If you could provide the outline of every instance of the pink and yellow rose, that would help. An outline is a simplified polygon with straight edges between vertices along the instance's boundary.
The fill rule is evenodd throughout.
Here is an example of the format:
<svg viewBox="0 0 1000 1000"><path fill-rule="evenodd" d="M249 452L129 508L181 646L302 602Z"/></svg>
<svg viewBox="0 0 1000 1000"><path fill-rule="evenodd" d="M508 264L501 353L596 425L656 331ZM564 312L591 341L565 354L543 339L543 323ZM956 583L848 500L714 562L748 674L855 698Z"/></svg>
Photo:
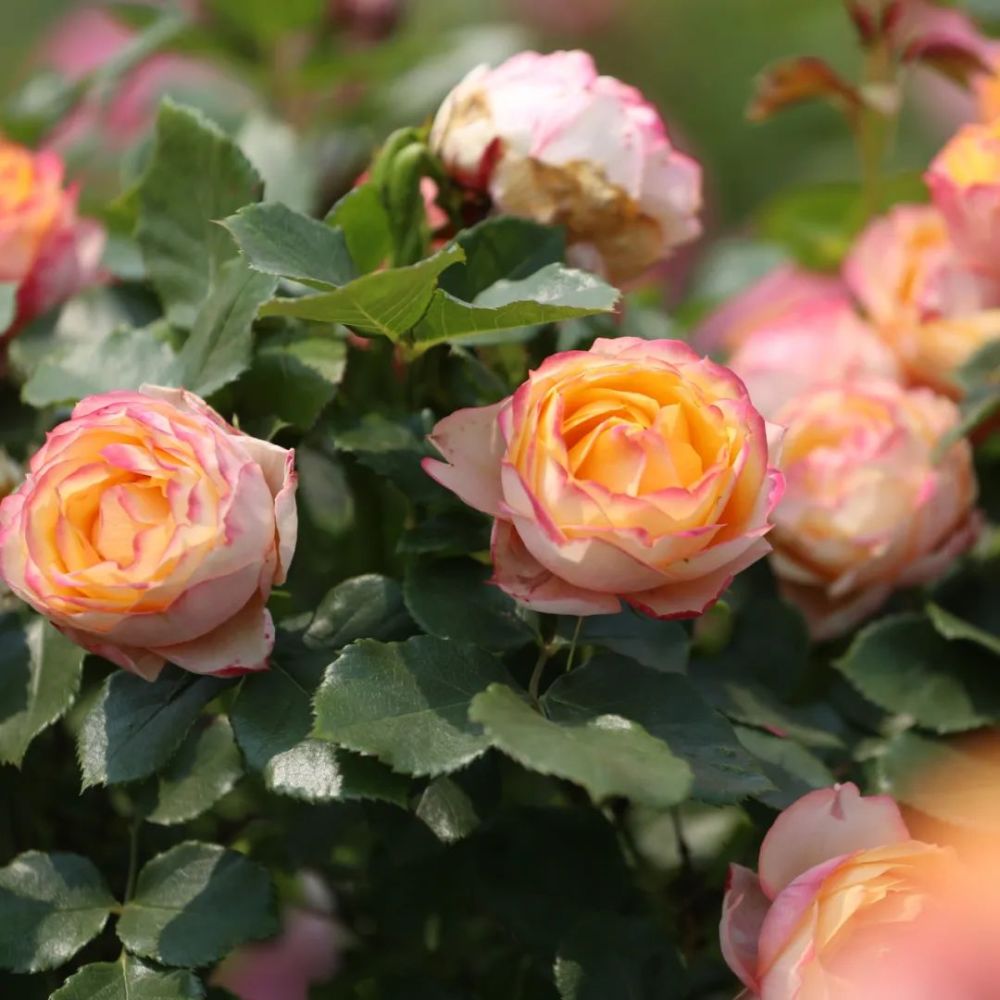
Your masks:
<svg viewBox="0 0 1000 1000"><path fill-rule="evenodd" d="M738 865L731 866L720 929L723 954L730 967L757 1000L918 1000L979 1000L993 994L987 990L995 964L976 939L974 908L969 908L969 876L951 849L913 840L895 803L887 796L862 797L853 783L811 792L782 812L765 838L760 851L758 875Z"/></svg>
<svg viewBox="0 0 1000 1000"><path fill-rule="evenodd" d="M24 323L60 303L87 285L96 281L105 240L104 231L98 224L79 219L76 212L77 190L64 187L63 166L59 157L50 152L34 153L28 149L0 138L0 283L17 284L17 304L13 325L6 331L8 335Z"/></svg>
<svg viewBox="0 0 1000 1000"><path fill-rule="evenodd" d="M198 397L182 390L145 386L137 392L114 392L83 399L31 459L24 484L0 503L0 574L12 590L78 644L145 678L154 680L167 660L195 673L225 675L265 669L275 633L266 604L272 586L283 581L295 548L296 528L294 453L236 431Z"/></svg>
<svg viewBox="0 0 1000 1000"><path fill-rule="evenodd" d="M430 437L445 461L425 460L426 471L471 506L495 517L492 540L495 582L510 595L535 610L576 615L615 613L624 602L657 617L690 617L706 611L736 574L770 551L765 537L783 485L774 457L779 433L756 412L742 383L730 371L700 356L680 341L621 338L597 340L589 351L571 351L550 356L512 396L493 406L457 411L439 422Z"/></svg>
<svg viewBox="0 0 1000 1000"><path fill-rule="evenodd" d="M879 608L896 588L919 585L937 578L975 539L981 522L975 507L977 488L969 443L959 439L940 458L936 453L940 441L960 420L956 405L927 389L906 389L893 382L869 380L815 388L791 400L774 418L786 429L781 464L787 484L784 499L774 515L772 563L785 595L802 609L815 639L828 639L843 633Z"/></svg>
<svg viewBox="0 0 1000 1000"><path fill-rule="evenodd" d="M611 77L598 75L591 56L581 51L548 53L523 52L494 69L482 66L472 71L449 95L435 118L430 141L451 175L460 183L489 195L497 211L566 227L572 262L621 282L637 277L666 256L671 248L694 239L700 233L701 173L698 164L672 147L658 112L637 90Z"/></svg>

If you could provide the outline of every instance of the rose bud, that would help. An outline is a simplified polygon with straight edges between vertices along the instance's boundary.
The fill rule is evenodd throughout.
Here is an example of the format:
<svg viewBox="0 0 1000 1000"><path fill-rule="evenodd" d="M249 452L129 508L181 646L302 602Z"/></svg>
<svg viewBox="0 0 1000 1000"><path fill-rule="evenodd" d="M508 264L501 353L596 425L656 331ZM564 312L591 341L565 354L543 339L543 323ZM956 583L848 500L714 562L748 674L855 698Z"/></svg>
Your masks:
<svg viewBox="0 0 1000 1000"><path fill-rule="evenodd" d="M949 400L925 389L906 389L893 382L873 380L810 389L778 411L775 419L786 429L781 466L787 481L783 502L775 514L772 563L785 596L800 607L816 640L838 637L878 609L895 589L927 583L938 577L976 538L981 519L974 508L977 492L970 446L964 439L952 444L941 457L936 454L940 440L959 423L959 409Z"/></svg>
<svg viewBox="0 0 1000 1000"><path fill-rule="evenodd" d="M435 117L430 142L452 176L461 184L490 196L495 211L566 227L572 262L620 283L636 277L664 258L673 247L691 240L700 233L701 172L697 162L673 149L659 114L637 90L610 77L598 75L591 57L580 50L543 55L525 51L492 70L484 65L472 71L450 94Z"/></svg>
<svg viewBox="0 0 1000 1000"><path fill-rule="evenodd" d="M873 221L859 237L843 266L844 278L872 326L894 351L908 380L955 397L960 395L954 372L1000 331L1000 278L973 268L956 251L941 213L931 205L901 205Z"/></svg>
<svg viewBox="0 0 1000 1000"><path fill-rule="evenodd" d="M771 452L781 434L755 411L741 382L730 371L706 359L679 341L625 338L597 340L589 351L570 351L550 356L512 396L492 406L458 411L438 422L430 438L446 461L424 460L427 472L471 506L495 517L492 539L494 582L513 598L538 611L576 615L608 614L620 611L621 601L658 617L692 617L707 611L736 574L767 554L771 514L781 494L782 480Z"/></svg>
<svg viewBox="0 0 1000 1000"><path fill-rule="evenodd" d="M960 129L935 158L925 176L934 203L945 219L953 243L972 265L995 274L1000 273L1000 121L989 124L969 124Z"/></svg>
<svg viewBox="0 0 1000 1000"><path fill-rule="evenodd" d="M913 840L895 803L887 796L862 797L853 783L810 792L780 814L761 845L758 874L738 865L731 866L720 929L722 952L729 966L748 989L751 1000L887 1000L891 998L943 997L966 1000L992 995L982 991L991 963L968 933L975 921L958 886L967 882L968 874L951 849Z"/></svg>
<svg viewBox="0 0 1000 1000"><path fill-rule="evenodd" d="M18 285L15 317L9 329L0 333L10 336L26 322L61 303L86 286L97 281L105 239L104 229L95 222L79 219L76 212L77 190L63 186L63 166L59 157L50 152L33 153L26 148L0 139L0 282Z"/></svg>
<svg viewBox="0 0 1000 1000"><path fill-rule="evenodd" d="M377 41L391 35L398 25L403 12L403 0L331 0L331 10L334 20L343 27L362 39Z"/></svg>
<svg viewBox="0 0 1000 1000"><path fill-rule="evenodd" d="M294 550L297 525L293 452L238 432L196 396L183 390L146 386L136 392L115 392L84 398L31 459L25 483L0 503L0 575L15 593L81 646L147 679L155 679L166 661L198 674L232 675L266 668L275 632L265 604L273 585L283 582Z"/></svg>
<svg viewBox="0 0 1000 1000"><path fill-rule="evenodd" d="M899 366L892 351L857 315L847 302L831 299L817 302L810 308L802 307L783 319L758 329L745 339L729 360L729 367L744 381L754 405L770 421L785 403L807 389L825 382L843 381L861 376L877 376L895 380L900 376Z"/></svg>

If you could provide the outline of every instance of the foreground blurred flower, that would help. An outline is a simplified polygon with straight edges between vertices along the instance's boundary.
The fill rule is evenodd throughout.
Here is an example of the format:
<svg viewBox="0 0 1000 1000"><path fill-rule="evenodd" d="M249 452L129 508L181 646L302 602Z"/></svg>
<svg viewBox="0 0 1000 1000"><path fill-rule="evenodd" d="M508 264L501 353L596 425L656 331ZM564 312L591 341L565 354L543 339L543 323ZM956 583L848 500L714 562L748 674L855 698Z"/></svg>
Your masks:
<svg viewBox="0 0 1000 1000"><path fill-rule="evenodd" d="M728 364L744 382L756 408L767 418L773 420L782 406L796 395L824 382L843 381L861 376L877 376L895 380L900 373L894 354L856 314L848 302L831 299L818 301L810 307L804 306L749 335L730 358Z"/></svg>
<svg viewBox="0 0 1000 1000"><path fill-rule="evenodd" d="M96 223L79 219L76 212L77 190L63 187L63 163L54 153L34 153L23 147L0 139L0 282L18 285L16 311L12 326L6 331L8 335L30 319L61 303L84 287L96 281L105 240L104 230Z"/></svg>
<svg viewBox="0 0 1000 1000"><path fill-rule="evenodd" d="M909 380L955 396L958 392L953 373L974 353L1000 333L1000 279L970 267L955 248L941 213L930 205L900 205L870 224L859 238L844 265L844 278L870 322L895 352Z"/></svg>
<svg viewBox="0 0 1000 1000"><path fill-rule="evenodd" d="M969 443L960 439L939 458L934 453L943 436L956 426L960 414L952 402L925 389L907 390L892 382L871 380L814 389L799 396L780 410L775 419L786 428L782 461L787 489L775 516L772 562L785 594L804 612L814 638L827 639L843 633L880 607L895 588L924 584L938 577L975 539L980 521L974 506L977 492Z"/></svg>
<svg viewBox="0 0 1000 1000"><path fill-rule="evenodd" d="M778 434L754 409L741 382L729 370L700 357L681 341L597 340L588 352L572 351L550 356L512 396L493 406L458 411L439 422L430 438L447 461L425 460L426 471L472 506L495 517L492 542L495 582L512 597L539 611L579 615L617 613L622 600L651 615L686 618L702 613L716 600L735 574L768 553L769 518L781 494L782 479L769 452L768 433L774 447Z"/></svg>
<svg viewBox="0 0 1000 1000"><path fill-rule="evenodd" d="M435 118L430 141L454 178L464 185L489 194L497 211L566 226L573 262L620 282L636 277L665 257L671 248L694 238L700 233L701 171L696 162L673 149L658 113L638 91L610 77L598 75L591 56L581 51L549 53L522 52L495 69L482 66L472 71L448 96Z"/></svg>
<svg viewBox="0 0 1000 1000"><path fill-rule="evenodd" d="M982 991L984 966L966 935L961 895L953 891L966 875L951 850L913 840L894 802L886 796L861 797L855 785L848 784L809 793L780 814L760 847L759 874L732 864L720 928L723 957L752 994L764 1000L918 1000L979 1000L994 994Z"/></svg>
<svg viewBox="0 0 1000 1000"><path fill-rule="evenodd" d="M935 204L944 217L955 246L975 266L995 274L1000 273L1000 120L989 124L970 124L963 127L945 146L932 163L925 177Z"/></svg>
<svg viewBox="0 0 1000 1000"><path fill-rule="evenodd" d="M296 526L294 453L237 432L195 395L180 390L146 386L138 392L116 392L90 397L77 404L71 419L55 428L31 460L26 481L0 504L0 574L13 591L80 645L147 679L154 679L167 660L195 673L223 675L265 669L275 634L265 603L273 584L283 582L295 547Z"/></svg>

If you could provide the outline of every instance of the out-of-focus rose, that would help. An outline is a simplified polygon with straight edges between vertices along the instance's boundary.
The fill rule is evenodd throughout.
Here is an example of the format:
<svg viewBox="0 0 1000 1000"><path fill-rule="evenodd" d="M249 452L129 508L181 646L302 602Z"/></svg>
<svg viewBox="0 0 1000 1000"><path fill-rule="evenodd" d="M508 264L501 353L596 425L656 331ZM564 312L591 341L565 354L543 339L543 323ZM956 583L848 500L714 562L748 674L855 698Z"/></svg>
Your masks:
<svg viewBox="0 0 1000 1000"><path fill-rule="evenodd" d="M548 32L563 34L589 34L607 27L624 9L628 0L556 0L512 0L511 5L515 13L524 20Z"/></svg>
<svg viewBox="0 0 1000 1000"><path fill-rule="evenodd" d="M98 224L78 218L76 209L77 189L64 187L62 161L52 152L34 153L26 148L0 139L0 282L18 284L16 314L8 335L25 322L55 306L98 279L99 265L106 234Z"/></svg>
<svg viewBox="0 0 1000 1000"><path fill-rule="evenodd" d="M983 1000L992 994L983 975L991 964L966 933L972 925L956 886L966 882L967 874L950 849L913 840L894 802L886 796L862 797L853 783L808 793L779 816L760 847L759 875L738 865L731 866L720 929L723 954L728 964L754 997L771 1000Z"/></svg>
<svg viewBox="0 0 1000 1000"><path fill-rule="evenodd" d="M995 274L1000 273L1000 119L990 124L969 124L960 129L933 161L925 177L935 204L944 218L955 246L974 266Z"/></svg>
<svg viewBox="0 0 1000 1000"><path fill-rule="evenodd" d="M331 0L331 12L335 20L342 26L360 38L375 41L385 38L395 30L403 13L404 0Z"/></svg>
<svg viewBox="0 0 1000 1000"><path fill-rule="evenodd" d="M730 353L738 349L745 340L759 330L793 321L798 310L812 310L829 306L834 307L848 302L846 290L842 282L837 278L811 272L793 265L784 265L773 270L714 310L700 325L694 335L694 342L701 351Z"/></svg>
<svg viewBox="0 0 1000 1000"><path fill-rule="evenodd" d="M939 459L934 452L941 438L957 424L960 415L954 403L926 389L905 389L896 383L873 380L816 388L797 397L780 410L775 419L786 428L781 466L786 478L786 493L775 515L772 562L785 595L802 609L816 639L827 639L843 633L877 609L896 588L926 583L940 575L975 539L981 519L974 508L977 491L969 444L960 439Z"/></svg>
<svg viewBox="0 0 1000 1000"><path fill-rule="evenodd" d="M438 423L430 438L447 461L425 460L426 471L468 504L495 517L492 542L495 581L507 593L535 610L578 615L617 613L621 601L661 618L698 616L713 603L735 575L770 551L764 537L783 485L770 451L781 434L754 410L742 383L728 370L700 356L680 341L597 340L590 350L551 355L512 396L493 406L458 411Z"/></svg>
<svg viewBox="0 0 1000 1000"><path fill-rule="evenodd" d="M958 254L941 213L933 206L901 205L871 223L859 238L844 264L844 278L872 325L895 352L909 380L953 396L959 395L953 372L1000 332L1000 278L973 268Z"/></svg>
<svg viewBox="0 0 1000 1000"><path fill-rule="evenodd" d="M799 393L826 382L838 382L865 376L876 376L894 380L899 378L899 366L892 351L858 316L847 302L831 298L797 310L751 333L729 359L728 365L744 381L754 405L767 419L774 420L781 407Z"/></svg>
<svg viewBox="0 0 1000 1000"><path fill-rule="evenodd" d="M458 182L489 194L497 211L566 226L573 261L619 282L634 278L665 257L671 248L695 238L700 231L701 172L697 162L673 149L659 114L637 90L610 77L598 75L591 57L580 50L543 55L525 51L492 70L484 65L472 71L448 96L435 118L430 141Z"/></svg>
<svg viewBox="0 0 1000 1000"><path fill-rule="evenodd" d="M990 50L990 71L980 74L973 82L973 90L976 100L978 116L982 122L990 122L1000 117L1000 44L994 43Z"/></svg>
<svg viewBox="0 0 1000 1000"><path fill-rule="evenodd" d="M31 460L26 481L0 504L0 574L14 592L80 645L145 678L154 679L167 660L195 673L225 675L265 669L275 633L265 604L273 584L283 581L295 547L296 527L294 453L237 432L199 398L182 390L146 386L137 392L114 392L81 400L69 420L55 428Z"/></svg>
<svg viewBox="0 0 1000 1000"><path fill-rule="evenodd" d="M285 910L281 935L275 940L243 946L232 954L216 969L211 978L212 984L226 990L241 1000L308 1000L311 986L329 982L338 971L345 935L333 915L333 900L329 891L318 877L307 873L300 878L308 906L291 906Z"/></svg>

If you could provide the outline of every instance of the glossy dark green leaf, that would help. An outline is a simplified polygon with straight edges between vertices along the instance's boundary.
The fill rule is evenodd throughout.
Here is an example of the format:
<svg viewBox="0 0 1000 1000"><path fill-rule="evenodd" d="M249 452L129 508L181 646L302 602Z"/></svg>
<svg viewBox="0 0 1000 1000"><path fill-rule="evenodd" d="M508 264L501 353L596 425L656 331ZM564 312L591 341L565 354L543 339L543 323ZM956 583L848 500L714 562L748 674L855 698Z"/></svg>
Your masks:
<svg viewBox="0 0 1000 1000"><path fill-rule="evenodd" d="M238 254L230 235L217 224L241 207L260 198L262 186L260 178L234 142L221 129L198 112L167 100L160 107L152 159L139 187L139 217L137 237L150 276L166 308L168 320L182 327L190 327L218 277L223 264Z"/></svg>
<svg viewBox="0 0 1000 1000"><path fill-rule="evenodd" d="M20 619L12 615L0 620L0 762L19 765L33 738L63 715L73 702L79 690L84 652L43 619L35 617L25 627Z"/></svg>
<svg viewBox="0 0 1000 1000"><path fill-rule="evenodd" d="M777 810L785 809L809 791L831 785L836 780L829 768L820 758L792 738L779 736L749 727L735 726L735 730L741 744L752 755L760 771L772 787L766 790L754 792L754 797Z"/></svg>
<svg viewBox="0 0 1000 1000"><path fill-rule="evenodd" d="M0 967L15 972L33 972L56 967L65 963L101 931L115 902L98 870L90 860L75 854L30 851L20 855L0 870Z"/></svg>
<svg viewBox="0 0 1000 1000"><path fill-rule="evenodd" d="M327 225L339 227L344 234L351 257L359 271L367 273L375 270L389 258L393 247L393 240L387 213L376 188L371 183L361 185L346 194L336 203L325 220Z"/></svg>
<svg viewBox="0 0 1000 1000"><path fill-rule="evenodd" d="M687 665L690 643L687 632L680 623L656 619L626 608L617 614L587 616L582 619L577 637L578 646L600 646L647 666L666 671L683 671ZM578 618L562 617L559 623L559 634L570 642L577 628Z"/></svg>
<svg viewBox="0 0 1000 1000"><path fill-rule="evenodd" d="M139 873L134 897L126 904L118 924L118 935L129 951L167 965L193 967L217 961L240 944L274 935L279 929L273 889L268 871L238 853L212 844L185 842L152 859Z"/></svg>
<svg viewBox="0 0 1000 1000"><path fill-rule="evenodd" d="M489 581L492 575L491 567L468 559L434 560L417 560L408 567L404 584L404 594L407 606L413 617L424 630L431 634L500 651L513 650L537 641L538 632L531 613L528 618L514 601Z"/></svg>
<svg viewBox="0 0 1000 1000"><path fill-rule="evenodd" d="M196 676L168 664L155 682L150 683L135 675L120 670L107 678L98 697L88 710L77 737L77 748L84 788L94 785L126 782L146 777L167 763L184 739L205 705L226 688L226 682L212 677Z"/></svg>
<svg viewBox="0 0 1000 1000"><path fill-rule="evenodd" d="M206 992L197 977L187 970L167 970L157 968L132 955L123 954L118 961L111 963L99 963L86 966L70 977L62 987L52 994L50 1000L203 1000Z"/></svg>
<svg viewBox="0 0 1000 1000"><path fill-rule="evenodd" d="M423 792L417 805L415 812L443 843L454 843L466 837L479 826L480 820L471 797L456 781L444 775L432 781Z"/></svg>
<svg viewBox="0 0 1000 1000"><path fill-rule="evenodd" d="M942 733L973 729L1000 718L1000 688L993 681L996 658L976 644L948 640L938 633L927 618L912 613L881 619L863 629L856 637L845 655L835 665L864 696L885 711L909 717L920 726Z"/></svg>
<svg viewBox="0 0 1000 1000"><path fill-rule="evenodd" d="M478 648L429 636L419 636L402 643L385 644L364 639L350 646L330 666L315 699L316 735L352 750L377 757L397 771L413 775L436 775L451 772L474 759L490 745L489 737L469 717L469 707L474 698L494 682L504 683L509 678L500 662Z"/></svg>
<svg viewBox="0 0 1000 1000"><path fill-rule="evenodd" d="M638 724L616 714L574 712L572 717L558 722L548 718L530 705L519 692L505 684L493 684L474 698L469 711L470 719L482 725L494 745L526 768L571 781L585 788L596 803L618 796L659 808L667 808L685 800L691 788L692 774L687 764L673 754L663 741L652 736Z"/></svg>
<svg viewBox="0 0 1000 1000"><path fill-rule="evenodd" d="M222 225L230 232L250 266L258 272L293 279L324 290L346 284L357 275L342 231L295 211L280 203L261 203L247 206L223 221Z"/></svg>
<svg viewBox="0 0 1000 1000"><path fill-rule="evenodd" d="M928 617L938 633L947 640L965 640L976 644L1000 657L1000 637L955 615L938 605L932 603L927 606Z"/></svg>
<svg viewBox="0 0 1000 1000"><path fill-rule="evenodd" d="M404 602L402 590L396 581L379 574L366 574L340 582L326 594L320 603L303 637L306 645L312 648L337 649L364 637L385 641L400 637L412 628Z"/></svg>

